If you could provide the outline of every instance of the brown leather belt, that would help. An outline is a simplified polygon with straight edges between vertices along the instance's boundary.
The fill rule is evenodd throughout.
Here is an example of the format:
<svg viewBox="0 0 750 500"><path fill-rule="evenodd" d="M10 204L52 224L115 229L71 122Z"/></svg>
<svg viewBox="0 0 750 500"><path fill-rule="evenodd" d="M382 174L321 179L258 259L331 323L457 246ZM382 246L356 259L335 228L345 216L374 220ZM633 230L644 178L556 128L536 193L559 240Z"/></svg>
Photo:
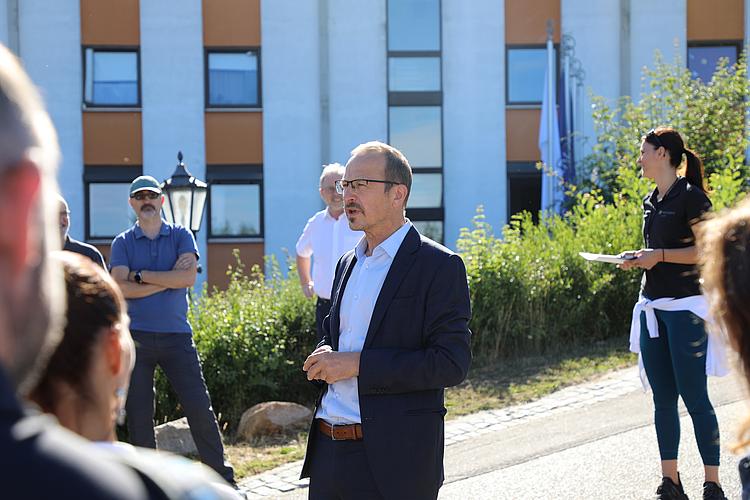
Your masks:
<svg viewBox="0 0 750 500"><path fill-rule="evenodd" d="M318 419L318 427L321 433L329 437L334 441L345 440L362 440L363 438L362 428L361 424L335 425L332 425L321 419Z"/></svg>

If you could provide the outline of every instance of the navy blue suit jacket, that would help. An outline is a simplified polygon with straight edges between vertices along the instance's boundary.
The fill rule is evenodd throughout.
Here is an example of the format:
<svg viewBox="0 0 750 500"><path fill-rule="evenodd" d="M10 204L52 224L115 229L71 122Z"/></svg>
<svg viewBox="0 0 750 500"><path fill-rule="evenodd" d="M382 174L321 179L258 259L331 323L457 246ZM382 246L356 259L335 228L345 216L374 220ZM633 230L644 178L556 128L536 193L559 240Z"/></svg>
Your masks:
<svg viewBox="0 0 750 500"><path fill-rule="evenodd" d="M420 234L411 227L395 257L376 302L360 359L358 386L365 450L375 482L384 498L434 499L443 481L444 416L444 388L458 384L465 379L471 362L469 321L471 313L466 271L461 257ZM340 306L346 285L356 260L351 250L339 260L334 280L331 310L323 325L325 343L338 350ZM316 426L312 424L302 476L309 477L310 458L319 434ZM315 409L328 388L324 384Z"/></svg>

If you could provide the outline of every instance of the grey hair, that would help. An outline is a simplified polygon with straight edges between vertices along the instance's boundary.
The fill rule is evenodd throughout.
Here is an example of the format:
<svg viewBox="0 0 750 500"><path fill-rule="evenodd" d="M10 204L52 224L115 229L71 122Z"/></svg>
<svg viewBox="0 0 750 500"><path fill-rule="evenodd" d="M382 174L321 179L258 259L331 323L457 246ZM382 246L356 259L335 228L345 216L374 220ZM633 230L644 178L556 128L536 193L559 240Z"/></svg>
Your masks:
<svg viewBox="0 0 750 500"><path fill-rule="evenodd" d="M323 169L319 181L319 185L322 186L324 179L330 175L337 174L339 178L343 178L345 170L344 166L338 163L332 163L323 166Z"/></svg>

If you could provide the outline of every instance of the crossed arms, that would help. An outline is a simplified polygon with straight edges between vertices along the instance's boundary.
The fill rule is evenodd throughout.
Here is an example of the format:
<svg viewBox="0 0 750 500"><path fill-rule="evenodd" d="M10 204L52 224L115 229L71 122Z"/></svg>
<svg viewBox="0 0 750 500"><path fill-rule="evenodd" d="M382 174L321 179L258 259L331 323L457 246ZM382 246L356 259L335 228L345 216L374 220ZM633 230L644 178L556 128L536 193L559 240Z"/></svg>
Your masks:
<svg viewBox="0 0 750 500"><path fill-rule="evenodd" d="M193 253L183 253L178 258L171 271L153 271L141 270L142 282L141 284L135 282L134 277L136 270L131 270L126 266L117 266L112 268L111 274L120 287L126 299L143 298L168 289L188 288L194 285L197 272L197 256Z"/></svg>

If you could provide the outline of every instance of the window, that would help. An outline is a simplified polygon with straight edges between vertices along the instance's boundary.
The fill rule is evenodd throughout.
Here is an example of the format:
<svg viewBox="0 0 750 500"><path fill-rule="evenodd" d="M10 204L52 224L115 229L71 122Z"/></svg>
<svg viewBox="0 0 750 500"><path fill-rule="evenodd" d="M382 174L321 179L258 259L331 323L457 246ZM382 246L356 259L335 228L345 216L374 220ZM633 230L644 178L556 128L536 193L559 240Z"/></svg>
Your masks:
<svg viewBox="0 0 750 500"><path fill-rule="evenodd" d="M391 106L389 110L390 143L404 153L412 167L433 167L442 166L442 140L441 107L433 106Z"/></svg>
<svg viewBox="0 0 750 500"><path fill-rule="evenodd" d="M389 57L389 90L401 92L430 91L441 91L440 57Z"/></svg>
<svg viewBox="0 0 750 500"><path fill-rule="evenodd" d="M211 51L207 53L207 107L260 107L259 54L257 50L243 50L241 51L225 52Z"/></svg>
<svg viewBox="0 0 750 500"><path fill-rule="evenodd" d="M408 207L413 208L433 208L442 206L442 174L438 172L434 173L423 173L419 171L414 171L411 190L408 202Z"/></svg>
<svg viewBox="0 0 750 500"><path fill-rule="evenodd" d="M263 236L262 191L262 167L254 165L233 165L229 166L209 166L206 171L209 182L209 238L257 238Z"/></svg>
<svg viewBox="0 0 750 500"><path fill-rule="evenodd" d="M544 91L544 82L547 65L547 51L545 47L509 47L507 51L506 66L506 88L508 104L541 104Z"/></svg>
<svg viewBox="0 0 750 500"><path fill-rule="evenodd" d="M535 222L538 220L538 215L541 205L541 198L542 172L536 168L535 162L508 162L507 166L508 178L508 220L510 221L511 216L524 211L527 211L531 213Z"/></svg>
<svg viewBox="0 0 750 500"><path fill-rule="evenodd" d="M142 174L142 167L130 167L86 166L84 172L86 218L85 222L86 232L86 239L111 239L134 224L136 217L128 203L130 183L136 177Z"/></svg>
<svg viewBox="0 0 750 500"><path fill-rule="evenodd" d="M692 74L693 78L699 79L706 83L710 82L721 58L727 58L729 67L737 62L739 50L739 44L731 42L721 44L719 43L711 45L694 45L688 47L688 67Z"/></svg>
<svg viewBox="0 0 750 500"><path fill-rule="evenodd" d="M421 220L419 221L412 221L413 224L420 233L429 238L437 242L443 242L443 222L436 220Z"/></svg>
<svg viewBox="0 0 750 500"><path fill-rule="evenodd" d="M441 49L440 30L440 0L388 0L387 8L388 26L388 51L437 51Z"/></svg>
<svg viewBox="0 0 750 500"><path fill-rule="evenodd" d="M84 53L84 103L88 106L134 107L140 105L139 72L139 55L137 50L117 50L85 48Z"/></svg>

